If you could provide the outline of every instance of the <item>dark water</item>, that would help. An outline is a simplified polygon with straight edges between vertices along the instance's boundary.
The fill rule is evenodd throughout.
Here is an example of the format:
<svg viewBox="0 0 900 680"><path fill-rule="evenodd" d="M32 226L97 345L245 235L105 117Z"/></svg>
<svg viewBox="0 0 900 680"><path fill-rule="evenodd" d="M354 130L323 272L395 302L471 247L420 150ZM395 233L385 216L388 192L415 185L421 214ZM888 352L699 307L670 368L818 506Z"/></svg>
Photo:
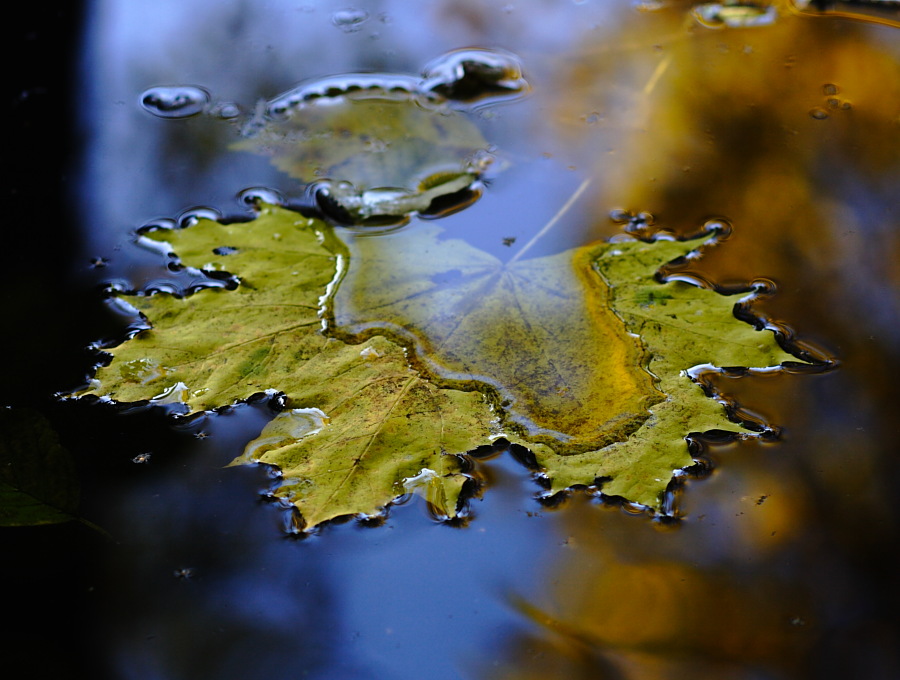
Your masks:
<svg viewBox="0 0 900 680"><path fill-rule="evenodd" d="M769 26L728 30L697 27L684 3L541 2L308 2L117 2L25 8L27 20L6 27L18 55L7 86L12 125L4 265L4 405L44 412L75 459L82 486L82 513L109 536L81 524L3 529L4 665L29 669L17 677L202 678L308 677L315 678L898 678L897 505L900 339L900 28L845 18L780 16ZM393 509L382 527L336 524L303 541L283 537L278 511L258 497L270 482L261 468L224 468L270 416L262 403L173 428L163 414L144 410L126 414L51 398L81 383L92 364L89 342L121 336L127 321L103 304L102 281L133 287L170 277L155 254L134 248L130 236L141 224L207 205L232 218L249 215L240 191L257 186L296 196L297 186L261 158L220 152L236 133L231 122L212 115L170 120L147 114L140 97L151 86L194 86L245 112L304 80L363 70L416 76L435 56L462 47L500 47L519 56L533 90L527 99L483 109L477 123L505 163L479 202L440 224L484 250L509 257L504 238L528 243L586 180L588 188L530 254L546 254L620 232L611 210L645 211L675 233L693 232L709 217L727 218L734 227L728 240L691 267L707 279L726 286L764 276L778 287L760 311L840 366L822 374L719 377L716 385L756 416L781 427L781 440L710 446L707 477L689 480L677 498L680 521L669 527L577 495L552 510L539 504L528 471L506 456L478 463L489 484L464 529L436 524L417 500Z"/></svg>

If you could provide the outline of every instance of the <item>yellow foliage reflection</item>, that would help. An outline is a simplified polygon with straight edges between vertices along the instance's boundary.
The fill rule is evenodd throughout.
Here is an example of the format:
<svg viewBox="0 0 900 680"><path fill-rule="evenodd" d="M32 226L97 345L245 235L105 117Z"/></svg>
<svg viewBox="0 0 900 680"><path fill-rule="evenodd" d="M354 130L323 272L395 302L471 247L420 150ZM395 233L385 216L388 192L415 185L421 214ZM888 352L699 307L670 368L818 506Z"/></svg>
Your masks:
<svg viewBox="0 0 900 680"><path fill-rule="evenodd" d="M623 10L613 29L583 45L557 69L553 126L577 164L595 177L591 198L597 218L584 239L613 233L604 216L614 209L651 214L666 227L685 234L713 216L734 224L728 251L710 252L699 265L702 275L723 284L763 275L792 283L791 291L765 302L772 315L819 337L841 338L841 353L853 363L842 380L862 393L855 414L831 414L827 424L813 411L815 386L799 397L777 376L729 381L726 391L742 403L765 404L766 417L807 433L805 441L786 439L774 448L759 443L731 446L721 475L692 486L683 499L688 519L676 533L635 530L633 518L595 507L586 498L572 498L565 512L566 550L543 593L516 602L534 628L513 638L503 657L510 662L485 676L504 680L554 677L631 680L812 677L813 658L837 644L832 633L858 589L807 556L846 565L844 550L873 550L872 534L850 524L864 510L880 527L894 526L878 499L876 436L845 425L878 421L877 395L892 395L893 380L880 363L897 345L894 321L900 311L900 201L900 47L897 30L888 23L800 12L793 3L776 3L777 18L769 23L712 29L695 20L694 3L641 3L646 11ZM842 537L825 549L811 529L824 525ZM864 338L846 328L853 323L879 331Z"/></svg>

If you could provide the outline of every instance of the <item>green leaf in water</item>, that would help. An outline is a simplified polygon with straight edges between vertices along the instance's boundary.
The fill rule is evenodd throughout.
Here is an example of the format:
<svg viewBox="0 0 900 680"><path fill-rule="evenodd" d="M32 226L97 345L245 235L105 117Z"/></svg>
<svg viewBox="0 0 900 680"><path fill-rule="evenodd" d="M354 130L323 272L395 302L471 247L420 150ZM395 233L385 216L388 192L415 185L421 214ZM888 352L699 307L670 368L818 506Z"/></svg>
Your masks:
<svg viewBox="0 0 900 680"><path fill-rule="evenodd" d="M71 456L60 444L56 433L44 417L32 410L4 408L0 410L0 510L0 526L27 526L60 523L74 519L79 500L79 486Z"/></svg>
<svg viewBox="0 0 900 680"><path fill-rule="evenodd" d="M346 514L370 514L407 492L421 493L445 516L454 516L465 475L459 456L502 435L531 449L556 490L608 480L602 490L657 509L673 472L692 463L684 437L711 429L742 430L685 372L698 365L770 367L792 357L780 350L771 331L758 331L733 316L734 299L682 281L658 282L654 274L663 264L698 249L704 240L606 243L530 260L515 257L506 264L458 240L444 238L433 224L376 238L346 236L349 246L328 226L279 208L266 207L255 222L227 225L205 220L187 229L152 233L153 238L169 240L188 266L229 271L241 278L237 290L205 289L183 299L163 294L130 298L154 325L114 350L111 365L99 369L92 393L125 402L148 399L184 401L192 410L213 409L267 390L285 393L288 407L250 444L236 463L258 460L279 466L284 478L276 494L298 506L308 526Z"/></svg>
<svg viewBox="0 0 900 680"><path fill-rule="evenodd" d="M173 244L185 264L208 269L227 269L241 276L238 290L206 289L184 298L163 294L128 298L154 325L113 350L113 363L97 371L98 384L89 392L126 402L150 399L160 402L182 401L195 411L217 408L269 390L285 393L289 410L274 420L235 463L256 460L281 467L284 482L278 493L298 507L308 527L345 514L374 514L396 497L411 491L427 496L439 514L455 517L459 493L466 479L457 456L489 441L492 413L479 392L438 388L409 367L403 348L380 336L352 346L322 334L322 317L331 290L346 261L345 249L325 225L286 210L269 207L252 223L225 225L205 220L188 229L153 233ZM433 474L427 486L410 483L424 472Z"/></svg>
<svg viewBox="0 0 900 680"><path fill-rule="evenodd" d="M708 396L687 374L693 367L724 367L769 368L797 358L783 351L769 330L758 330L734 317L735 298L678 279L659 284L653 275L663 265L696 249L704 239L689 241L634 241L606 244L594 251L595 270L610 288L611 307L629 333L639 336L646 352L646 365L664 399L650 407L650 416L631 437L596 451L569 456L553 454L538 457L552 478L552 490L562 490L574 484L589 484L593 479L604 478L603 493L655 508L674 472L692 463L684 440L687 434L716 430L747 432L739 425L728 420L724 406Z"/></svg>

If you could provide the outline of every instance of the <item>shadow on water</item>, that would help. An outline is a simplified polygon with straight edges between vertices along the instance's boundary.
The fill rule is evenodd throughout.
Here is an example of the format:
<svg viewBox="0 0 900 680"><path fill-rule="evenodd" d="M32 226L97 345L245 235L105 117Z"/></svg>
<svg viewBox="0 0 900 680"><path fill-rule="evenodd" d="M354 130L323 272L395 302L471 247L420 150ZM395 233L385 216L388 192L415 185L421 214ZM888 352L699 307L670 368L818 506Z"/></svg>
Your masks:
<svg viewBox="0 0 900 680"><path fill-rule="evenodd" d="M896 457L900 306L898 60L896 29L842 17L805 17L781 12L769 27L711 30L688 21L690 3L484 3L455 0L416 7L390 2L249 3L95 2L88 7L26 8L27 20L8 26L23 66L8 83L15 177L10 185L6 245L4 404L43 412L75 460L82 486L82 514L110 536L78 523L2 530L6 663L31 668L33 677L236 678L283 675L319 678L819 678L899 676L895 490L900 479ZM702 475L677 491L681 520L665 527L578 493L551 509L538 504L529 472L506 455L477 463L487 483L465 527L437 525L418 500L394 508L380 527L333 523L304 541L283 536L278 510L260 496L269 484L264 467L225 468L270 415L262 403L174 426L159 409L122 413L50 396L80 384L94 361L89 342L122 336L129 321L103 305L102 282L134 287L179 276L160 271L159 256L130 245L135 228L204 205L237 219L250 215L240 192L254 186L296 197L298 185L260 157L219 153L236 133L230 121L202 115L176 121L154 117L140 107L141 94L155 86L192 85L244 112L307 79L367 71L415 76L439 53L472 46L508 49L522 60L532 91L526 100L483 109L474 119L505 164L474 205L439 221L446 230L501 258L531 240L587 178L591 188L530 252L539 256L619 232L610 211L646 212L675 233L690 233L711 216L726 216L735 227L727 240L688 268L722 286L765 276L778 287L760 311L840 361L840 370L820 375L715 376L715 387L782 431L780 440L708 445Z"/></svg>

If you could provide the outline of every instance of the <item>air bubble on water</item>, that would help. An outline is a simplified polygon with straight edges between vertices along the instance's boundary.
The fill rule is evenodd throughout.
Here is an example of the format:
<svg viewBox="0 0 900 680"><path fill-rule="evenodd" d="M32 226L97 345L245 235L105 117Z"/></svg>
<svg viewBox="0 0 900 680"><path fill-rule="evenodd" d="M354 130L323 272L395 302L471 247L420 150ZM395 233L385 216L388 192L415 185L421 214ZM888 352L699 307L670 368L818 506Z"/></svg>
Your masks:
<svg viewBox="0 0 900 680"><path fill-rule="evenodd" d="M283 206L286 202L281 194L275 190L264 187L250 187L238 193L237 198L242 205L258 210L265 204L272 205Z"/></svg>
<svg viewBox="0 0 900 680"><path fill-rule="evenodd" d="M655 216L651 213L645 211L637 213L619 208L610 211L609 218L612 222L623 226L625 230L630 233L643 231L655 225L656 221Z"/></svg>
<svg viewBox="0 0 900 680"><path fill-rule="evenodd" d="M141 104L143 108L152 114L162 118L176 119L189 117L201 113L209 102L210 96L208 92L202 88L191 86L176 86L172 87L156 87L146 90L141 96Z"/></svg>
<svg viewBox="0 0 900 680"><path fill-rule="evenodd" d="M347 97L358 99L396 97L405 98L415 94L420 94L418 81L414 77L398 74L357 73L323 77L302 84L268 101L265 105L265 115L272 120L284 120L290 117L292 111L307 106L317 106L338 105Z"/></svg>
<svg viewBox="0 0 900 680"><path fill-rule="evenodd" d="M828 112L824 109L819 107L815 107L809 111L809 115L813 118L819 120L827 119L829 116Z"/></svg>
<svg viewBox="0 0 900 680"><path fill-rule="evenodd" d="M832 96L838 94L839 90L837 86L831 83L823 85L822 91L824 95L828 96Z"/></svg>
<svg viewBox="0 0 900 680"><path fill-rule="evenodd" d="M617 224L624 224L628 223L632 216L631 212L624 209L618 208L614 208L609 213L609 217L611 221Z"/></svg>
<svg viewBox="0 0 900 680"><path fill-rule="evenodd" d="M177 224L174 220L167 218L158 218L146 222L137 229L138 233L145 233L155 231L176 229Z"/></svg>
<svg viewBox="0 0 900 680"><path fill-rule="evenodd" d="M468 103L478 102L486 100L495 101L519 98L527 93L530 87L523 75L521 63L517 57L511 53L496 49L471 48L452 51L429 63L423 71L422 90L434 93L447 99Z"/></svg>
<svg viewBox="0 0 900 680"><path fill-rule="evenodd" d="M242 111L238 104L231 102L219 102L210 112L211 114L223 120L229 120L237 118L241 115Z"/></svg>
<svg viewBox="0 0 900 680"><path fill-rule="evenodd" d="M335 12L332 16L332 23L346 33L359 31L364 23L369 19L369 15L367 11L353 8L349 8Z"/></svg>
<svg viewBox="0 0 900 680"><path fill-rule="evenodd" d="M694 7L693 12L695 19L702 25L709 28L743 28L764 26L772 24L777 18L777 10L775 6L763 3L745 1L740 2L705 3Z"/></svg>
<svg viewBox="0 0 900 680"><path fill-rule="evenodd" d="M665 7L665 3L661 0L632 0L632 7L638 11L643 12L652 12L660 10Z"/></svg>
<svg viewBox="0 0 900 680"><path fill-rule="evenodd" d="M222 214L214 208L202 206L198 206L187 209L180 214L177 219L177 224L179 228L185 228L191 226L204 219L215 221L221 220Z"/></svg>

